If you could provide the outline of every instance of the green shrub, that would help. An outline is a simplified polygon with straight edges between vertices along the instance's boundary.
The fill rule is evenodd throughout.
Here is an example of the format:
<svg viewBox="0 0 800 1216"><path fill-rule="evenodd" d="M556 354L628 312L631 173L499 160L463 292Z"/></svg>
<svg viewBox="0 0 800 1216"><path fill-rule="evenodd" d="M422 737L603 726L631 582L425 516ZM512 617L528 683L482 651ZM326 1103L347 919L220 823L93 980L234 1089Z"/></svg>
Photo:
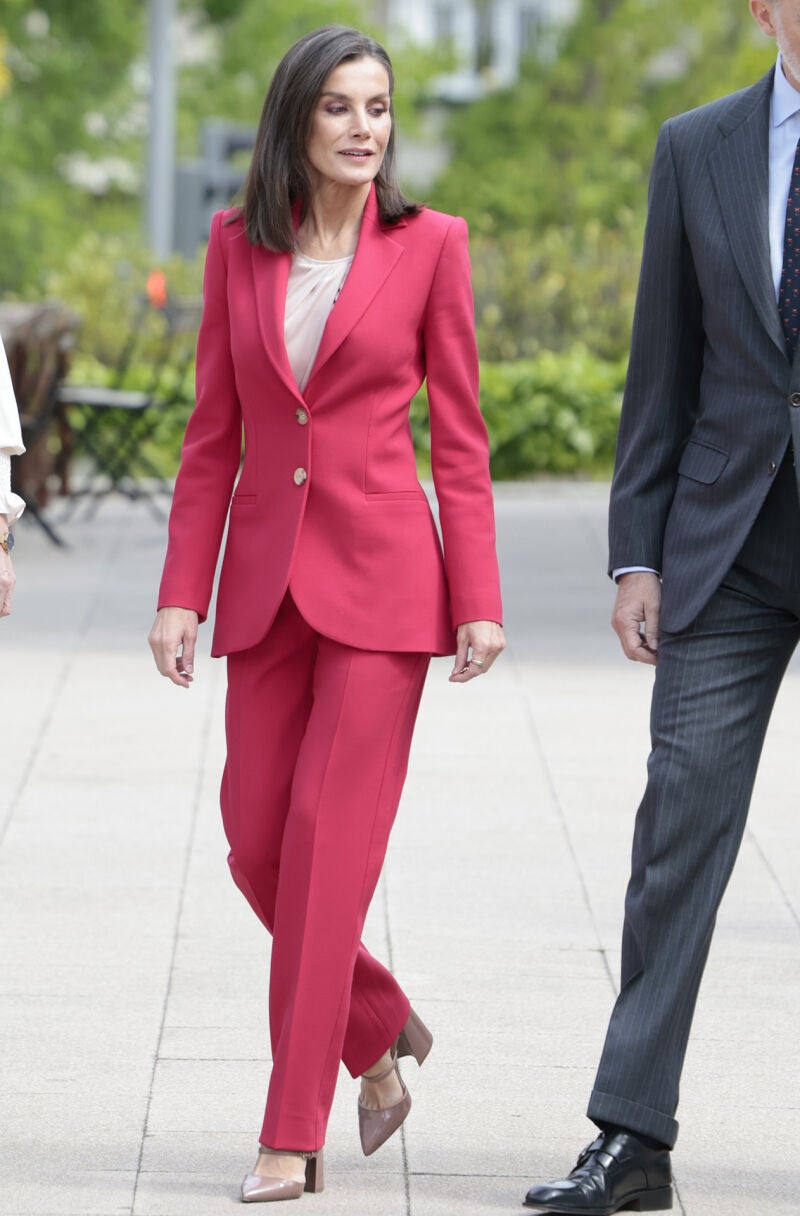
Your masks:
<svg viewBox="0 0 800 1216"><path fill-rule="evenodd" d="M481 405L489 433L492 475L499 480L540 474L608 474L612 468L625 373L625 360L603 361L580 346L564 353L542 352L536 358L481 365ZM430 469L430 439L427 421L427 404L423 391L412 404L412 429L423 473Z"/></svg>
<svg viewBox="0 0 800 1216"><path fill-rule="evenodd" d="M162 329L159 316L142 314L142 304L147 288L148 275L155 270L164 271L168 293L179 295L198 295L202 284L202 253L191 263L175 254L162 263L151 254L140 237L110 236L88 230L81 240L65 252L58 269L51 272L46 280L47 291L77 313L81 321L75 355L75 369L71 379L107 381L112 376L133 328L145 317L144 331L138 336L126 387L142 387L140 380L156 355Z"/></svg>
<svg viewBox="0 0 800 1216"><path fill-rule="evenodd" d="M174 255L160 265L137 238L111 237L89 231L64 257L60 269L48 276L47 291L76 312L81 321L68 379L71 383L157 392L157 397L170 401L170 408L162 412L151 439L145 445L145 455L165 477L175 474L185 424L194 401L194 333L180 333L170 341L161 312L147 304L147 277L153 270L163 270L169 297L198 297L200 292L202 254L192 263ZM82 413L74 408L67 413L81 451ZM120 376L120 363L128 343L133 342L129 360Z"/></svg>

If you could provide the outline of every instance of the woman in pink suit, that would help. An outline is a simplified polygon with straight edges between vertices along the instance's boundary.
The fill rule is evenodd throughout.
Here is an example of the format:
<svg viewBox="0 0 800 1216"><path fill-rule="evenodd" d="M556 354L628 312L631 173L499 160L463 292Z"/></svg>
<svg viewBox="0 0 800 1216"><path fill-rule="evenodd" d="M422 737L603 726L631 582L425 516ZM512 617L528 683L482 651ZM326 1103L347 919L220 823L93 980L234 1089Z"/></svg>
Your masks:
<svg viewBox="0 0 800 1216"><path fill-rule="evenodd" d="M320 1156L340 1060L362 1081L358 1109L363 1152L370 1154L402 1123L411 1104L396 1059L412 1053L421 1064L432 1040L395 979L359 942L404 782L413 729L430 655L456 654L451 680L460 684L486 672L504 646L486 432L478 406L478 374L466 233L463 220L421 208L402 196L395 178L391 102L394 77L384 48L356 30L330 25L305 36L288 51L275 73L264 104L242 207L214 216L209 239L197 360L197 403L188 425L170 520L169 543L151 643L160 672L184 688L191 682L197 625L206 616L226 515L230 517L217 603L213 654L228 656L227 762L220 796L233 878L271 934L270 1023L273 1064L257 1162L243 1184L244 1201L292 1198L322 1185ZM432 465L445 553L415 469L408 405L425 377L430 405Z"/></svg>

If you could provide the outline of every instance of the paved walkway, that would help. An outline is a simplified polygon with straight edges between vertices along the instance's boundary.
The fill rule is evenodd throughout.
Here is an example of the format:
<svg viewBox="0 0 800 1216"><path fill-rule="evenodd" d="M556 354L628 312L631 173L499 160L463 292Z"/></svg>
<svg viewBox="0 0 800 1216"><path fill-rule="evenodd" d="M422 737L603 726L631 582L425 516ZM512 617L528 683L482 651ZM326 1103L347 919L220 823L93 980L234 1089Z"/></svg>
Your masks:
<svg viewBox="0 0 800 1216"><path fill-rule="evenodd" d="M71 551L51 549L34 526L19 527L17 611L0 625L0 676L5 714L0 734L0 1208L1 1216L202 1216L236 1211L238 1181L253 1160L267 1074L265 1023L268 942L228 877L215 797L222 760L223 666L201 656L196 685L186 694L157 677L145 643L163 548L163 531L139 508L111 501L92 524L73 523ZM618 939L632 818L643 785L650 672L623 661L607 623L612 597L604 572L605 486L552 484L498 487L498 514L511 646L491 676L462 689L447 685L447 661L434 662L426 692L407 790L368 927L368 943L396 969L437 1041L425 1069L405 1068L415 1105L404 1132L368 1161L358 1151L354 1083L343 1072L330 1127L324 1193L301 1200L309 1216L473 1216L516 1212L529 1181L561 1175L592 1133L583 1113L616 984ZM800 822L796 794L800 680L794 668L776 710L741 862L725 904L696 1022L682 1098L676 1209L688 1216L796 1216L800 1207L800 1047Z"/></svg>

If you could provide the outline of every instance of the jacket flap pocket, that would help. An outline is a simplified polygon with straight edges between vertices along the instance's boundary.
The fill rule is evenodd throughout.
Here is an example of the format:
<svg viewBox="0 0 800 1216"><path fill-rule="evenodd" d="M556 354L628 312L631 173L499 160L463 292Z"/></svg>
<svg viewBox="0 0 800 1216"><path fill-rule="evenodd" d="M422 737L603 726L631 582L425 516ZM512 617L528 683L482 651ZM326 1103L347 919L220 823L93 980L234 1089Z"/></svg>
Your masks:
<svg viewBox="0 0 800 1216"><path fill-rule="evenodd" d="M718 479L730 459L727 453L719 449L694 440L689 440L684 450L678 469L679 474L705 484L712 484Z"/></svg>

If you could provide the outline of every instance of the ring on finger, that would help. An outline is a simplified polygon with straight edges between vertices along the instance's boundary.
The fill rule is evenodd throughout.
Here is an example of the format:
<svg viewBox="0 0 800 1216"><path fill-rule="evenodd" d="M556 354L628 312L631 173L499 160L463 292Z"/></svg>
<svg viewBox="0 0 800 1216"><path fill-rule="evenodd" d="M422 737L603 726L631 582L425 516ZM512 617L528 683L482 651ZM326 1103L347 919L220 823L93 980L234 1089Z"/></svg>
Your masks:
<svg viewBox="0 0 800 1216"><path fill-rule="evenodd" d="M473 656L468 660L468 664L470 663L474 664L479 667L484 667L484 660L478 659Z"/></svg>

